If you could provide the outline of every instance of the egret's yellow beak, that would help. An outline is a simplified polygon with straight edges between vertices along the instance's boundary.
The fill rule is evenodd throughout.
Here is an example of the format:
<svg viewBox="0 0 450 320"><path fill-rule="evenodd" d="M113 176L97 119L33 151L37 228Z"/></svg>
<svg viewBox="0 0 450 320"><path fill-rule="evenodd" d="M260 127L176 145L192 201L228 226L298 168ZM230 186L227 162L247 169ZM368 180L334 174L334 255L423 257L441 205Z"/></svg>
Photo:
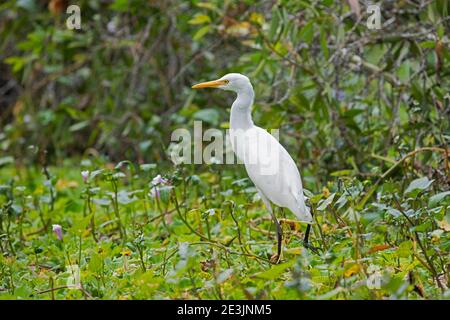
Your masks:
<svg viewBox="0 0 450 320"><path fill-rule="evenodd" d="M210 81L197 84L196 84L192 86L193 89L210 88L214 88L218 87L227 83L226 80L213 80L215 81Z"/></svg>

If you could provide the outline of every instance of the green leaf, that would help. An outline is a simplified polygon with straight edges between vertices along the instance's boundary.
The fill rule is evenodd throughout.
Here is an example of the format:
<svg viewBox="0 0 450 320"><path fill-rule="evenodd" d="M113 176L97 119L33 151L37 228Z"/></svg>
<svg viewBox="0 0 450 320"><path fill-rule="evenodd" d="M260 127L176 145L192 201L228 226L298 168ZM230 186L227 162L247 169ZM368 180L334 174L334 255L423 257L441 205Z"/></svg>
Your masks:
<svg viewBox="0 0 450 320"><path fill-rule="evenodd" d="M319 193L321 194L314 195L309 197L309 201L313 204L315 204L319 202L323 197L323 193Z"/></svg>
<svg viewBox="0 0 450 320"><path fill-rule="evenodd" d="M130 195L128 192L122 190L120 191L119 191L117 199L118 203L123 204L121 205L126 205L134 202L138 200L137 198L133 196L131 198Z"/></svg>
<svg viewBox="0 0 450 320"><path fill-rule="evenodd" d="M100 255L96 253L95 253L91 255L88 267L89 271L96 273L102 271L102 259Z"/></svg>
<svg viewBox="0 0 450 320"><path fill-rule="evenodd" d="M322 211L326 209L332 202L335 196L335 193L332 193L327 199L323 200L317 209L318 211Z"/></svg>
<svg viewBox="0 0 450 320"><path fill-rule="evenodd" d="M14 163L14 158L11 156L8 156L0 158L0 166L7 165L5 164L10 164Z"/></svg>
<svg viewBox="0 0 450 320"><path fill-rule="evenodd" d="M115 0L110 6L111 9L116 11L123 12L127 12L129 9L130 5L130 1L128 0Z"/></svg>
<svg viewBox="0 0 450 320"><path fill-rule="evenodd" d="M348 201L347 196L345 193L341 195L337 201L336 200L335 207L338 209L340 209L346 205Z"/></svg>
<svg viewBox="0 0 450 320"><path fill-rule="evenodd" d="M200 40L202 38L210 31L211 27L208 25L201 28L197 31L193 37L193 40L196 41Z"/></svg>
<svg viewBox="0 0 450 320"><path fill-rule="evenodd" d="M217 126L219 122L220 118L220 114L219 113L216 109L208 108L207 109L203 109L198 111L193 115L194 119L203 121L215 126Z"/></svg>
<svg viewBox="0 0 450 320"><path fill-rule="evenodd" d="M448 196L450 195L450 191L445 191L432 196L429 200L428 205L430 208L434 208L435 207Z"/></svg>
<svg viewBox="0 0 450 320"><path fill-rule="evenodd" d="M222 283L228 279L233 273L233 269L231 268L230 268L223 271L217 276L216 281L218 284Z"/></svg>
<svg viewBox="0 0 450 320"><path fill-rule="evenodd" d="M4 60L6 64L12 65L12 69L14 73L18 72L23 69L24 65L25 65L26 61L24 58L16 56L13 56L9 57Z"/></svg>
<svg viewBox="0 0 450 320"><path fill-rule="evenodd" d="M91 220L92 216L92 214L90 214L86 216L86 217L78 219L74 222L72 226L69 230L72 234L74 234L78 236L81 236L87 228L87 227Z"/></svg>
<svg viewBox="0 0 450 320"><path fill-rule="evenodd" d="M119 162L115 167L115 169L119 169L123 167L132 167L133 165L133 163L131 161L127 160L123 160Z"/></svg>
<svg viewBox="0 0 450 320"><path fill-rule="evenodd" d="M35 11L36 9L36 2L33 0L18 0L16 3L17 6L25 9L29 11Z"/></svg>
<svg viewBox="0 0 450 320"><path fill-rule="evenodd" d="M344 170L340 170L332 172L331 175L332 176L338 177L343 176L351 176L353 171L352 169L342 169Z"/></svg>
<svg viewBox="0 0 450 320"><path fill-rule="evenodd" d="M391 215L396 218L400 216L401 216L401 212L398 210L394 208L391 208L391 207L387 209L387 212Z"/></svg>
<svg viewBox="0 0 450 320"><path fill-rule="evenodd" d="M402 63L397 72L398 77L402 82L406 82L409 81L410 75L410 62L408 61L404 61L406 62Z"/></svg>
<svg viewBox="0 0 450 320"><path fill-rule="evenodd" d="M141 164L140 166L140 170L144 171L146 172L151 170L152 169L156 168L156 164L152 163L147 163L149 164Z"/></svg>
<svg viewBox="0 0 450 320"><path fill-rule="evenodd" d="M429 220L428 220L423 223L419 225L415 226L409 229L412 231L424 232L431 228L432 226L432 222Z"/></svg>
<svg viewBox="0 0 450 320"><path fill-rule="evenodd" d="M196 4L196 6L202 8L210 10L215 12L219 14L221 14L221 12L218 7L214 4L209 2L200 2Z"/></svg>
<svg viewBox="0 0 450 320"><path fill-rule="evenodd" d="M272 11L272 15L271 22L269 30L268 36L271 41L275 40L276 35L280 24L281 15L277 7L274 7Z"/></svg>
<svg viewBox="0 0 450 320"><path fill-rule="evenodd" d="M101 206L109 206L111 204L111 200L107 198L94 198L92 199L93 203L94 203Z"/></svg>
<svg viewBox="0 0 450 320"><path fill-rule="evenodd" d="M276 279L294 264L295 260L291 260L291 261L281 264L272 267L268 270L254 275L256 277L268 280L272 280Z"/></svg>
<svg viewBox="0 0 450 320"><path fill-rule="evenodd" d="M322 25L320 33L320 43L324 57L327 61L329 59L329 55L328 44L327 42L328 36L324 27Z"/></svg>
<svg viewBox="0 0 450 320"><path fill-rule="evenodd" d="M406 258L411 256L411 251L413 247L413 246L412 242L408 240L401 243L396 251L397 256L400 257Z"/></svg>
<svg viewBox="0 0 450 320"><path fill-rule="evenodd" d="M413 180L405 191L405 194L410 193L415 190L424 190L428 188L432 183L435 180L430 180L426 177L424 177L417 179Z"/></svg>
<svg viewBox="0 0 450 320"><path fill-rule="evenodd" d="M387 49L383 44L378 44L380 45L375 45L369 48L367 53L365 55L365 59L368 63L372 64L377 65L384 56L385 56Z"/></svg>
<svg viewBox="0 0 450 320"><path fill-rule="evenodd" d="M190 24L196 25L201 24L208 23L212 21L208 15L201 14L197 14L196 16L187 22Z"/></svg>
<svg viewBox="0 0 450 320"><path fill-rule="evenodd" d="M88 126L89 126L90 122L91 121L86 120L86 121L79 122L69 127L69 131L71 132L75 132L83 129Z"/></svg>
<svg viewBox="0 0 450 320"><path fill-rule="evenodd" d="M299 38L308 44L310 44L313 38L314 34L314 22L312 21L310 21L302 28L299 34Z"/></svg>
<svg viewBox="0 0 450 320"><path fill-rule="evenodd" d="M96 170L90 173L90 179L94 179L95 177L100 175L104 173L105 170L103 169L98 169L100 170Z"/></svg>
<svg viewBox="0 0 450 320"><path fill-rule="evenodd" d="M120 172L117 172L113 174L112 173L112 178L115 179L119 180L118 179L126 178L126 174L124 172L118 171Z"/></svg>

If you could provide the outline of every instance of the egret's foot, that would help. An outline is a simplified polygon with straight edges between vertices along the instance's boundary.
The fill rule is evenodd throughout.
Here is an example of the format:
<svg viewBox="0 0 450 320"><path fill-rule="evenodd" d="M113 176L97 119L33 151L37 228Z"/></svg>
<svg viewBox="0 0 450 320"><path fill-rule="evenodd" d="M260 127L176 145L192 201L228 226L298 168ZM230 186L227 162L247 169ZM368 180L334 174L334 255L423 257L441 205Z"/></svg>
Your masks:
<svg viewBox="0 0 450 320"><path fill-rule="evenodd" d="M313 252L317 254L319 254L319 248L317 247L312 246L309 242L303 242L304 247L311 250Z"/></svg>
<svg viewBox="0 0 450 320"><path fill-rule="evenodd" d="M271 256L270 261L273 264L277 264L279 263L281 259L280 260L280 256L279 254L275 254Z"/></svg>

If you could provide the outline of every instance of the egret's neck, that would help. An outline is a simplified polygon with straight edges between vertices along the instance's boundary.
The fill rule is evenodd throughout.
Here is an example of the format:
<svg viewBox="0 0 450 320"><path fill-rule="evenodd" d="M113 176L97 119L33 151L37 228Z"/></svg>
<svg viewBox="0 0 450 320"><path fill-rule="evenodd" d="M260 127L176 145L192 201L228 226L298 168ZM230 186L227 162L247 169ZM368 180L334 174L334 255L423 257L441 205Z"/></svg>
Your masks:
<svg viewBox="0 0 450 320"><path fill-rule="evenodd" d="M230 130L241 129L245 130L252 127L253 123L251 115L251 108L253 104L254 98L254 92L250 83L249 86L244 87L239 91L237 93L237 97L233 104L231 108L230 125Z"/></svg>

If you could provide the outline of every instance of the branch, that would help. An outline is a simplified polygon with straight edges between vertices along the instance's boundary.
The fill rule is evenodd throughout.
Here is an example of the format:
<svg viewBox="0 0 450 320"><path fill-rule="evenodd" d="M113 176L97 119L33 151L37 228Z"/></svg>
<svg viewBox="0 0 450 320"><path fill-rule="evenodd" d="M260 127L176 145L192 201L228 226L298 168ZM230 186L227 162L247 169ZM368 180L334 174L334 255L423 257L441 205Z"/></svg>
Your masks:
<svg viewBox="0 0 450 320"><path fill-rule="evenodd" d="M419 153L426 151L431 151L440 152L445 154L447 159L449 155L449 150L447 149L435 147L424 147L415 150L407 154L399 160L390 168L385 172L382 175L376 182L359 203L357 206L357 210L362 210L366 203L371 197L381 182L386 178L400 165L407 159Z"/></svg>

